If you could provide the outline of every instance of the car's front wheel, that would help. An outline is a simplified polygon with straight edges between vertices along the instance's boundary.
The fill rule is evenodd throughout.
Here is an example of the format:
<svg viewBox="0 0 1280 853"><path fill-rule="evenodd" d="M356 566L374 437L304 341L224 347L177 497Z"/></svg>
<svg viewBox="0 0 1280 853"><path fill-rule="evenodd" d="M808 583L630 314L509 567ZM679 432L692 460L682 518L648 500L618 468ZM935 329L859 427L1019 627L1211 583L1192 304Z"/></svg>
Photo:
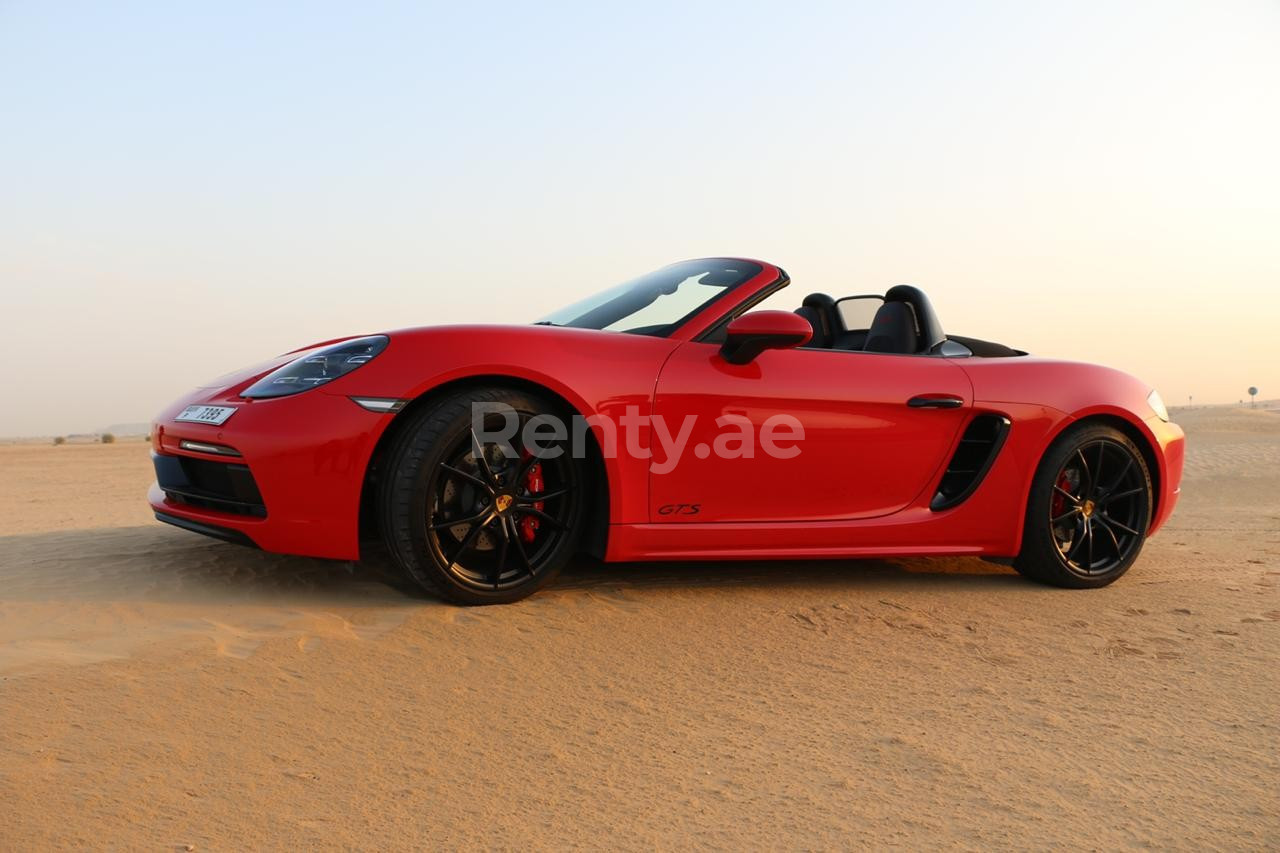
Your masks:
<svg viewBox="0 0 1280 853"><path fill-rule="evenodd" d="M391 448L379 492L384 540L395 560L425 589L462 605L505 603L526 597L552 580L574 553L585 513L581 467L566 444L540 440L533 449L522 441L529 420L542 416L555 417L559 414L549 400L514 390L492 388L471 390L440 401L410 416ZM486 440L513 414L519 424L515 435L505 442ZM474 419L475 404L482 404L489 411Z"/></svg>
<svg viewBox="0 0 1280 853"><path fill-rule="evenodd" d="M1108 585L1126 572L1140 554L1148 530L1152 504L1152 486L1148 468L1140 450L1124 433L1102 424L1083 424L1064 433L1047 450L1035 475L1026 512L1021 551L1013 564L1022 575L1044 583L1071 588L1094 588Z"/></svg>

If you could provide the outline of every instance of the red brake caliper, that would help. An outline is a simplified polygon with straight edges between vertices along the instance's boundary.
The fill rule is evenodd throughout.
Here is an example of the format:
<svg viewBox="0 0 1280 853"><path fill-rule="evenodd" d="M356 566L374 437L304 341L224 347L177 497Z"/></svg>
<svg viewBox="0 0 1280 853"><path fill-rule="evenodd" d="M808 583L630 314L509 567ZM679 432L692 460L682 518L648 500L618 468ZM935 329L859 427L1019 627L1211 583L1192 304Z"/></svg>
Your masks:
<svg viewBox="0 0 1280 853"><path fill-rule="evenodd" d="M525 486L531 495L536 495L545 489L540 463L535 463L530 469L526 477ZM539 519L527 515L519 521L519 530L521 539L527 543L533 543L539 527ZM533 508L541 511L544 507L544 501L538 501L533 504Z"/></svg>
<svg viewBox="0 0 1280 853"><path fill-rule="evenodd" d="M1055 491L1052 496L1051 509L1051 517L1056 518L1062 515L1065 509L1065 499L1061 492ZM1060 474L1057 485L1062 491L1071 492L1070 482L1065 471Z"/></svg>

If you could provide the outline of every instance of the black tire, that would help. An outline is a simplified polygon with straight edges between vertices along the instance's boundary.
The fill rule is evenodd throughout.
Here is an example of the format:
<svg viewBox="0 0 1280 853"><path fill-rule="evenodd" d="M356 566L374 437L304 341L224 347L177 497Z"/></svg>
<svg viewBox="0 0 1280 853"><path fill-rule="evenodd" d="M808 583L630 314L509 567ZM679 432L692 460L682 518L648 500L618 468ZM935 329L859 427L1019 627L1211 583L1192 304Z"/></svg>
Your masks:
<svg viewBox="0 0 1280 853"><path fill-rule="evenodd" d="M478 455L472 429L472 405L478 403L506 405L519 414L521 427L531 416L546 415L564 418L552 401L513 389L479 388L452 395L410 415L388 450L386 472L379 482L378 504L383 538L392 557L425 590L461 605L502 604L522 599L552 581L575 552L583 524L585 497L585 466L571 456L567 441L555 443L563 452L553 460L527 453L518 434L509 442L516 458L507 456L496 443L488 443Z"/></svg>
<svg viewBox="0 0 1280 853"><path fill-rule="evenodd" d="M1140 449L1123 432L1103 424L1083 424L1068 430L1048 448L1036 472L1027 506L1021 549L1013 565L1024 576L1046 584L1073 589L1096 588L1108 585L1124 574L1140 554L1151 518L1152 488L1149 470Z"/></svg>

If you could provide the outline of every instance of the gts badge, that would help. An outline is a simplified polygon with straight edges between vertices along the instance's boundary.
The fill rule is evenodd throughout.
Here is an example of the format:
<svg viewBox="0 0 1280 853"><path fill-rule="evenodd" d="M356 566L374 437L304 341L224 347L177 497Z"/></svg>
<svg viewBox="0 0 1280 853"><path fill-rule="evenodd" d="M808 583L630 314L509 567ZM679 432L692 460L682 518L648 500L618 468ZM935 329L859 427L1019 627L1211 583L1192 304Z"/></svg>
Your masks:
<svg viewBox="0 0 1280 853"><path fill-rule="evenodd" d="M693 516L699 514L701 508L701 504L685 504L681 503L663 505L658 509L658 513L663 516Z"/></svg>

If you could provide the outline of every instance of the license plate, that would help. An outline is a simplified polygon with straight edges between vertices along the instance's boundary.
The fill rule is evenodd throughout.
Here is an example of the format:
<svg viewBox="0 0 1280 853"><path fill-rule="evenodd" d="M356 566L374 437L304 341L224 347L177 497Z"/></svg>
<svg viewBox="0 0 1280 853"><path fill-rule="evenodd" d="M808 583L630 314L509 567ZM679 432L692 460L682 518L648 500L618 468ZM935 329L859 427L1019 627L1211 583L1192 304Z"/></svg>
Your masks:
<svg viewBox="0 0 1280 853"><path fill-rule="evenodd" d="M214 425L221 425L227 421L232 414L236 411L236 407L230 407L199 405L193 405L185 408L179 415L175 417L175 421L207 424Z"/></svg>

